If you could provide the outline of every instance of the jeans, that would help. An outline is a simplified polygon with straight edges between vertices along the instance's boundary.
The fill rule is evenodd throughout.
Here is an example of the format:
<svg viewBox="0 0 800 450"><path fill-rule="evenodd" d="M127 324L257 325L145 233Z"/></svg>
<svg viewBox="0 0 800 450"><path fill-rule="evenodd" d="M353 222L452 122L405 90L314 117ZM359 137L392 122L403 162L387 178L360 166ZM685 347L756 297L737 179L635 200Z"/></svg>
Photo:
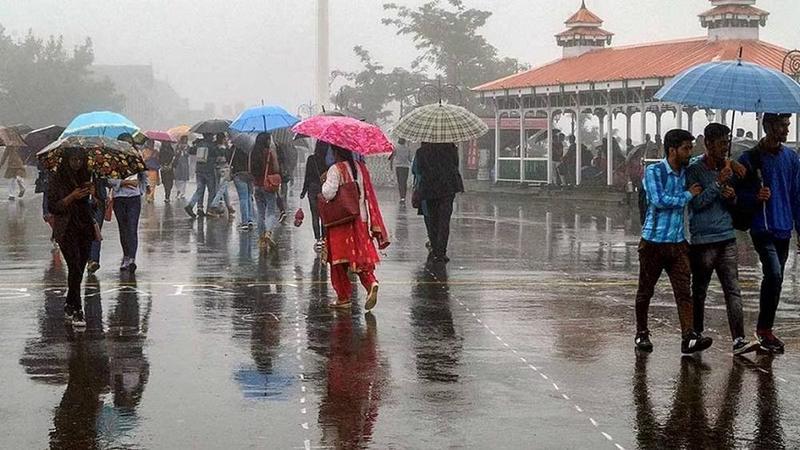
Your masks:
<svg viewBox="0 0 800 450"><path fill-rule="evenodd" d="M113 207L115 216L118 223L120 239L124 257L131 259L135 259L138 248L138 226L141 209L141 196L135 196L133 197L115 197Z"/></svg>
<svg viewBox="0 0 800 450"><path fill-rule="evenodd" d="M395 170L399 189L400 199L406 199L408 179L409 169L408 167L396 167Z"/></svg>
<svg viewBox="0 0 800 450"><path fill-rule="evenodd" d="M105 213L105 203L98 202L97 206L93 208L95 222L97 223L101 231L103 226ZM91 250L89 260L94 261L99 263L100 259L101 245L103 241L93 240L91 244Z"/></svg>
<svg viewBox="0 0 800 450"><path fill-rule="evenodd" d="M188 181L184 180L176 180L175 182L175 186L177 193L178 197L185 197L186 191L186 189Z"/></svg>
<svg viewBox="0 0 800 450"><path fill-rule="evenodd" d="M437 257L445 257L447 253L447 249L449 241L450 227L450 222L453 210L454 194L440 198L426 200L428 213L426 216L429 222L428 228L432 251L432 256Z"/></svg>
<svg viewBox="0 0 800 450"><path fill-rule="evenodd" d="M785 267L789 252L790 240L777 239L768 233L751 233L753 244L762 265L763 276L760 291L760 304L757 330L772 330L780 298Z"/></svg>
<svg viewBox="0 0 800 450"><path fill-rule="evenodd" d="M312 192L308 192L308 196L309 208L311 215L311 219L314 236L316 240L320 240L324 234L324 227L321 218L319 214L317 193Z"/></svg>
<svg viewBox="0 0 800 450"><path fill-rule="evenodd" d="M737 244L735 239L723 242L690 246L690 261L692 276L692 295L694 307L693 312L693 329L700 334L704 329L704 310L708 287L715 270L723 290L730 331L733 339L744 337L743 321L742 300L738 277L738 255Z"/></svg>
<svg viewBox="0 0 800 450"><path fill-rule="evenodd" d="M259 235L265 232L272 232L276 225L278 220L277 193L273 192L269 192L260 187L255 187L254 194L256 204L258 228Z"/></svg>
<svg viewBox="0 0 800 450"><path fill-rule="evenodd" d="M206 188L208 191L208 197L207 210L212 209L212 202L214 194L216 191L216 178L213 173L209 174L201 171L196 172L196 179L197 187L187 206L192 208L197 204L199 209L202 209L203 200Z"/></svg>
<svg viewBox="0 0 800 450"><path fill-rule="evenodd" d="M654 294L654 289L662 272L667 271L678 309L678 314L682 332L684 336L693 331L693 308L690 284L691 273L688 246L687 242L677 243L658 243L641 240L639 246L640 272L635 307L637 332L648 331L648 313L650 302Z"/></svg>
<svg viewBox="0 0 800 450"><path fill-rule="evenodd" d="M19 176L15 176L9 180L8 185L8 197L18 197L20 193L24 191L25 189L24 179Z"/></svg>
<svg viewBox="0 0 800 450"><path fill-rule="evenodd" d="M252 202L253 190L253 185L250 177L246 176L235 175L233 180L239 199L239 210L242 224L247 224L253 222L253 206Z"/></svg>
<svg viewBox="0 0 800 450"><path fill-rule="evenodd" d="M226 179L218 179L218 188L210 204L209 208L222 208L224 202L224 206L229 209L231 207L230 203L228 189L230 181Z"/></svg>

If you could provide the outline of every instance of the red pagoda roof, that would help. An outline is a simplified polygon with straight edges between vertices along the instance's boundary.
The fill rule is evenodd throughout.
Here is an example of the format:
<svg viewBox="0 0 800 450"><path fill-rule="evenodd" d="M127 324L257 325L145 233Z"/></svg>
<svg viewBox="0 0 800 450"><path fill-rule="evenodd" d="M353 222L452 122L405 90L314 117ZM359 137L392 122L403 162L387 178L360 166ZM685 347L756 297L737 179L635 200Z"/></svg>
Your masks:
<svg viewBox="0 0 800 450"><path fill-rule="evenodd" d="M584 2L582 2L581 8L566 21L565 24L583 23L598 24L598 25L604 23L599 17L587 9Z"/></svg>
<svg viewBox="0 0 800 450"><path fill-rule="evenodd" d="M673 77L688 68L698 64L719 60L733 60L737 58L741 46L743 50L743 60L781 70L787 50L765 42L756 40L731 40L709 41L707 37L686 40L661 42L621 47L613 47L594 50L575 57L565 58L516 74L477 86L472 90L479 91L489 91L569 84Z"/></svg>
<svg viewBox="0 0 800 450"><path fill-rule="evenodd" d="M750 5L721 5L704 12L698 16L704 18L719 16L728 14L742 16L753 16L764 17L770 14L766 11Z"/></svg>
<svg viewBox="0 0 800 450"><path fill-rule="evenodd" d="M614 34L600 28L596 27L581 26L577 26L568 29L559 33L554 36L559 37L585 36L601 37L610 37Z"/></svg>

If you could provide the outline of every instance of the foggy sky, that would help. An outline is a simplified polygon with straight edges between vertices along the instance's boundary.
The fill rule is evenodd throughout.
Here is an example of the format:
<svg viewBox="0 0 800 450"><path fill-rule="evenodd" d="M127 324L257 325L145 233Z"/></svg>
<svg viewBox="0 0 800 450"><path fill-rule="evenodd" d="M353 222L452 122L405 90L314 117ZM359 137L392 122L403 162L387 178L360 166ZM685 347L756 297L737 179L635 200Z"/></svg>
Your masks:
<svg viewBox="0 0 800 450"><path fill-rule="evenodd" d="M165 78L197 108L206 102L231 105L240 102L250 106L261 101L281 104L292 110L313 98L314 36L314 0L0 0L0 22L14 35L22 37L31 27L36 35L62 34L70 46L88 36L93 38L97 64L153 64L158 78ZM490 42L498 48L501 55L516 57L532 65L540 65L561 56L553 35L564 29L564 20L579 8L580 0L464 0L467 5L495 12L484 32ZM604 28L615 33L613 45L620 45L706 35L696 15L711 7L707 0L587 0L587 6L605 20ZM381 0L331 0L331 69L358 69L358 64L351 48L362 44L386 67L407 66L417 53L409 38L395 36L392 28L382 25L379 20L384 16ZM771 12L766 28L761 30L761 39L790 49L800 47L800 28L796 24L800 3L794 0L760 0L756 6ZM421 5L425 0L398 0L397 4Z"/></svg>

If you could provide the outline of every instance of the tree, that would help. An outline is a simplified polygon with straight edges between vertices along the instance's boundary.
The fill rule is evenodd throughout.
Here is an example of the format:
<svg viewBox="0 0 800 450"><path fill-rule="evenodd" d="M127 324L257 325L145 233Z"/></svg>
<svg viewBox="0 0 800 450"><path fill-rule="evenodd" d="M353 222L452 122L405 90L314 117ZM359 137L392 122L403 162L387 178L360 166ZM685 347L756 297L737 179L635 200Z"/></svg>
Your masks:
<svg viewBox="0 0 800 450"><path fill-rule="evenodd" d="M394 13L393 17L383 18L382 23L396 27L398 35L411 36L416 47L421 53L412 64L412 69L427 71L432 70L443 76L446 83L459 87L463 92L465 101L469 103L473 99L468 90L485 82L515 73L528 68L516 59L498 56L498 51L479 32L491 16L491 12L472 8L466 9L461 0L447 0L448 6L442 6L442 0L433 0L415 9L393 3L384 3L384 10Z"/></svg>
<svg viewBox="0 0 800 450"><path fill-rule="evenodd" d="M362 71L354 72L334 71L332 75L334 79L341 77L349 82L341 88L334 100L350 113L371 123L385 123L392 115L392 111L386 108L389 103L396 101L400 103L401 107L409 102L408 97L415 87L425 82L425 76L418 72L411 72L405 69L396 67L390 72L385 72L384 66L374 60L368 51L360 46L355 46L354 51L359 58L363 67Z"/></svg>
<svg viewBox="0 0 800 450"><path fill-rule="evenodd" d="M23 123L35 127L57 124L65 125L76 115L83 112L100 109L120 110L125 100L115 93L111 81L94 79L89 68L94 60L92 41L88 38L69 53L64 47L63 38L50 36L46 41L33 35L30 30L24 39L16 40L6 34L5 28L0 24L0 124Z"/></svg>

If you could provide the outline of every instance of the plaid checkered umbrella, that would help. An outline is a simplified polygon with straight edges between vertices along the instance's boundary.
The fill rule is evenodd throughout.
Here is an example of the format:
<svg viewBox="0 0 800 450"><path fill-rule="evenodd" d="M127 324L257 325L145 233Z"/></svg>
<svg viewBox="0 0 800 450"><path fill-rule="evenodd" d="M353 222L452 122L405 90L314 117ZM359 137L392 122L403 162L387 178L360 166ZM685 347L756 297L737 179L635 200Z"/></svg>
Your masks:
<svg viewBox="0 0 800 450"><path fill-rule="evenodd" d="M415 109L400 119L392 133L396 138L403 138L412 142L445 143L453 143L469 141L477 138L488 132L488 127L479 117L462 107L448 104L432 104Z"/></svg>
<svg viewBox="0 0 800 450"><path fill-rule="evenodd" d="M723 109L742 112L771 113L800 113L800 85L788 76L776 70L758 65L741 61L721 61L701 64L693 67L676 76L673 80L656 93L655 97L659 100L700 107Z"/></svg>

